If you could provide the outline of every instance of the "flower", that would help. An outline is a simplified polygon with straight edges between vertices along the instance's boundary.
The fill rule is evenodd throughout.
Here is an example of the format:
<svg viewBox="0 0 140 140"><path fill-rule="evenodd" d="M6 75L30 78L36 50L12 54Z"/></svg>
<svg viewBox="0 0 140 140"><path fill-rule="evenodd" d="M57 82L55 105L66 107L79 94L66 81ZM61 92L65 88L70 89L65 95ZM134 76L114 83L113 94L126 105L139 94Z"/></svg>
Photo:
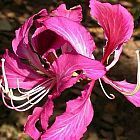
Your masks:
<svg viewBox="0 0 140 140"><path fill-rule="evenodd" d="M19 111L25 111L29 109L45 98L46 102L42 107L35 107L33 114L28 117L25 127L25 132L34 139L53 139L64 139L68 137L68 139L80 139L91 121L93 116L93 111L90 99L90 95L95 81L100 78L106 73L105 68L100 62L94 59L92 53L95 48L94 42L89 32L82 26L80 22L82 18L82 10L80 6L77 6L67 10L65 5L63 4L49 14L45 9L42 10L28 19L16 32L16 36L12 43L13 53L7 50L3 56L2 61L2 70L3 80L1 84L3 103L9 108ZM66 112L56 118L56 120L52 126L48 129L48 121L53 112L54 105L53 104L53 100L61 95L61 92L75 84L80 79L88 79L86 78L92 79L90 84L87 84L84 91L82 91L82 96L68 102L67 103ZM42 130L38 130L35 125L39 119ZM17 89L19 93L15 94L13 89ZM80 69L80 73L73 74Z"/></svg>
<svg viewBox="0 0 140 140"><path fill-rule="evenodd" d="M138 107L140 106L139 97L140 99L140 64L139 51L136 52L138 61L137 85L129 83L125 81L114 81L110 79L105 75L118 61L123 47L123 43L129 40L133 32L133 18L129 12L125 8L118 4L114 5L107 3L102 3L96 0L90 0L91 16L96 19L100 26L103 28L105 37L107 40L106 45L104 48L104 53L101 62L95 60L92 54L96 47L93 39L88 31L81 25L82 15L82 10L80 5L67 10L64 4L60 5L57 9L49 13L46 10L42 10L28 19L16 32L16 36L12 43L14 53L12 53L7 50L2 59L2 66L3 80L1 84L2 94L3 101L7 107L20 111L28 110L39 102L45 97L45 104L41 107L35 107L32 115L29 115L24 129L27 134L35 140L41 139L42 140L60 140L64 139L71 140L78 140L82 137L93 117L94 111L91 104L90 97L95 81L99 79L101 87L106 96L110 99L114 99L116 97L112 94L108 95L104 89L101 80L110 85L123 94L131 102ZM81 96L73 100L68 101L66 104L66 111L61 115L56 117L55 121L49 128L48 123L49 119L53 113L54 106L53 102L55 98L59 97L64 90L73 86L79 79L86 79L90 80L81 93ZM114 54L114 58L112 62L106 66L106 63L113 52ZM13 89L18 89L20 95L15 95ZM36 126L38 120L42 129L38 130ZM15 107L15 101L21 104ZM20 90L24 88L24 92ZM78 69L80 72L76 73Z"/></svg>

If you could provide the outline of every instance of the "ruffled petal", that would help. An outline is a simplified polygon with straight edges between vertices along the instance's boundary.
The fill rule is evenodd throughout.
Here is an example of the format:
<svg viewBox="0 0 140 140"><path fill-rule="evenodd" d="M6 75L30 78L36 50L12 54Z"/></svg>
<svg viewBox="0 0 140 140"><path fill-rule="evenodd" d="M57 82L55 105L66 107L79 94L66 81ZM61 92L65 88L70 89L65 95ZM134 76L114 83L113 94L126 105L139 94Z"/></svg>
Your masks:
<svg viewBox="0 0 140 140"><path fill-rule="evenodd" d="M102 59L102 62L105 62L109 56L113 53L115 49L119 48L123 43L129 40L133 32L134 25L133 20L133 18L129 12L122 6L118 4L114 5L112 5L109 3L102 3L96 0L90 0L91 16L96 19L99 24L101 25L104 30L105 36L107 40L107 43L105 47L105 51L104 55Z"/></svg>
<svg viewBox="0 0 140 140"><path fill-rule="evenodd" d="M26 124L25 123L25 128L24 129L25 133L29 135L32 139L37 140L38 140L41 135L41 131L40 133L39 131L35 126L35 125L38 120L38 118L39 118L41 113L43 109L40 107L36 107L33 112L33 114L28 116Z"/></svg>
<svg viewBox="0 0 140 140"><path fill-rule="evenodd" d="M56 77L57 81L57 87L58 93L61 92L61 89L65 89L61 87L69 87L75 83L76 79L73 79L71 78L73 73L74 72L78 70L82 70L84 75L85 75L90 78L95 80L102 77L105 73L106 73L105 68L100 62L83 56L82 55L64 54L65 55L61 55L52 65L51 69Z"/></svg>
<svg viewBox="0 0 140 140"><path fill-rule="evenodd" d="M83 135L87 129L87 127L90 123L93 117L93 113L94 114L91 102L89 98L88 89L88 87L86 87L86 89L82 92L82 96L68 102L67 103L66 112L61 115L57 117L53 125L47 130L46 131L41 137L42 140L60 140L64 139L71 140L79 140Z"/></svg>
<svg viewBox="0 0 140 140"><path fill-rule="evenodd" d="M25 22L22 26L22 27L17 30L16 30L15 34L16 32L16 36L15 38L12 42L12 46L15 53L16 54L21 57L23 58L27 58L30 57L26 54L29 50L28 51L29 47L31 49L29 45L29 36L31 28L33 25L35 21L36 19L36 21L40 19L40 22L43 22L41 21L46 19L48 15L46 10L44 9L42 10L38 13L34 15L25 21Z"/></svg>
<svg viewBox="0 0 140 140"><path fill-rule="evenodd" d="M8 82L9 87L12 88L18 88L17 79L19 82L19 87L25 89L30 89L38 83L42 82L43 80L44 82L44 78L32 69L26 64L22 63L20 59L15 55L11 53L7 50L3 57L4 57L5 61L4 67L5 66L6 75Z"/></svg>
<svg viewBox="0 0 140 140"><path fill-rule="evenodd" d="M36 125L37 121L40 120L42 129L43 129L43 131L47 129L48 125L48 121L50 117L53 113L53 109L54 107L53 102L51 98L53 97L49 96L49 98L43 107L36 107L34 110L32 115L29 115L26 123L24 129L25 133L29 135L32 139L37 140L38 140L41 135L42 132L41 132L37 129L35 125Z"/></svg>
<svg viewBox="0 0 140 140"><path fill-rule="evenodd" d="M40 61L36 53L34 53L32 47L33 47L31 43L30 44L30 39L29 39L31 34L32 26L36 24L36 26L40 26L38 24L44 20L48 17L47 11L44 9L42 10L38 13L34 15L27 20L25 22L22 26L22 27L17 30L16 31L16 36L14 40L12 42L12 46L15 53L16 54L21 58L22 58L26 59L32 63L32 65L33 65L38 68L39 66L41 70L43 69L41 65Z"/></svg>
<svg viewBox="0 0 140 140"><path fill-rule="evenodd" d="M52 11L51 15L56 16L66 17L67 18L76 22L79 22L79 24L82 20L82 7L80 5L73 7L68 10L66 9L66 5L65 4L61 4L56 10Z"/></svg>
<svg viewBox="0 0 140 140"><path fill-rule="evenodd" d="M66 54L61 55L52 65L52 68L53 72L58 73L55 75L59 75L60 78L67 78L67 77L72 75L74 71L81 70L83 70L85 75L90 78L96 80L100 78L106 73L105 68L99 61L95 60L93 60L84 56L80 55Z"/></svg>
<svg viewBox="0 0 140 140"><path fill-rule="evenodd" d="M53 31L62 37L72 45L72 46L78 53L88 57L92 57L92 53L95 48L95 44L92 37L88 31L81 25L76 22L75 22L63 17L52 17L43 22L43 23L46 28L51 30L52 31Z"/></svg>

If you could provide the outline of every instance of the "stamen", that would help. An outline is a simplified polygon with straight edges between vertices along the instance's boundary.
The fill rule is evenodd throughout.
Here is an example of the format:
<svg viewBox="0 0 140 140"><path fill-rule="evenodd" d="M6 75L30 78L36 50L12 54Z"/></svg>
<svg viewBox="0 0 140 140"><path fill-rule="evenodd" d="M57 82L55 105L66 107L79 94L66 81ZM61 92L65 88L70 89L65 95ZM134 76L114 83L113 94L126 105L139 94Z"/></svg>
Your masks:
<svg viewBox="0 0 140 140"><path fill-rule="evenodd" d="M7 104L5 99L6 97L3 92L2 95L3 99L2 97L4 103L8 108L17 110L18 111L25 111L31 108L32 107L44 98L50 90L52 86L49 86L51 87L46 90L44 87L44 91L43 89L40 93L38 92L36 93L39 93L30 99L26 97L28 96L23 97L25 96L23 94L21 99L21 95L20 97L16 96L13 95L12 89L11 89L8 97L10 98L11 102L11 106L10 106ZM28 100L22 104L18 106L15 106L13 102L14 101L25 101L23 100ZM30 97L34 94L32 92L32 95L29 95L28 93L29 98Z"/></svg>
<svg viewBox="0 0 140 140"><path fill-rule="evenodd" d="M120 47L119 49L115 50L114 54L114 58L112 62L107 66L106 65L106 70L109 71L118 61L122 52L122 48L124 47Z"/></svg>
<svg viewBox="0 0 140 140"><path fill-rule="evenodd" d="M112 94L110 94L108 95L104 88L102 83L100 78L99 80L100 85L102 89L102 90L107 98L113 100L111 99L115 99L115 96Z"/></svg>
<svg viewBox="0 0 140 140"><path fill-rule="evenodd" d="M140 51L140 50L136 50L137 59L138 63L137 74L137 82L136 86L134 90L130 92L121 92L123 95L128 96L132 96L137 93L140 89L140 53L139 55Z"/></svg>
<svg viewBox="0 0 140 140"><path fill-rule="evenodd" d="M41 92L38 95L27 101L27 102L25 102L24 104L17 106L14 105L13 100L11 99L11 104L14 109L18 111L25 111L31 108L31 107L33 107L35 104L37 104L38 102L41 101L47 94L50 91L50 89L47 90L48 91L44 90ZM37 99L36 101L33 100ZM25 107L24 109L21 108ZM31 102L34 101L34 103ZM29 104L29 106L27 106ZM27 107L25 107L26 105ZM38 97L39 97L39 98ZM38 98L38 99L37 98Z"/></svg>
<svg viewBox="0 0 140 140"><path fill-rule="evenodd" d="M24 92L20 90L20 86L19 83L20 83L18 78L17 80L17 86L19 93L24 94L31 94L31 93L39 91L45 88L44 85L54 79L51 78L45 81L39 85L28 91L24 91Z"/></svg>
<svg viewBox="0 0 140 140"><path fill-rule="evenodd" d="M6 76L4 64L5 63L5 59L3 58L1 59L2 63L2 73L5 86L5 89L2 89L6 91L4 92L7 93L9 92L9 88L8 83Z"/></svg>
<svg viewBox="0 0 140 140"><path fill-rule="evenodd" d="M4 81L4 88L2 85L2 80L0 80L0 87L2 90L2 98L4 103L8 108L17 110L18 111L25 111L31 108L32 107L45 97L53 86L54 85L53 78L50 78L39 85L28 91L24 91L24 92L20 90L19 79L17 79L17 88L20 94L23 94L19 96L20 95L14 95L13 90L11 89L9 89L8 82L6 75L5 69L4 66L5 59L0 60L2 61L2 72L4 79L3 77ZM13 101L22 101L22 104L17 106L15 106ZM11 105L8 105L6 101L6 99L10 100L11 101Z"/></svg>

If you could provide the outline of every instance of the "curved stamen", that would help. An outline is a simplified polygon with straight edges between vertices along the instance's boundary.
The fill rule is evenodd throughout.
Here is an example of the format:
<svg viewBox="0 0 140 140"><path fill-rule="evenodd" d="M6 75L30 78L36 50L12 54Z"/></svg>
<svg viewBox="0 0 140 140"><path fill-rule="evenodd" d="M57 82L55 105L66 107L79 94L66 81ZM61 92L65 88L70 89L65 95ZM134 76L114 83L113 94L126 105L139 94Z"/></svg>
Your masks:
<svg viewBox="0 0 140 140"><path fill-rule="evenodd" d="M27 101L22 104L18 106L15 106L13 102L13 100L20 101L22 100L20 100L15 99L19 97L14 96L16 97L14 97L12 90L10 90L9 96L11 100L11 106L7 104L5 98L7 97L3 94L5 93L2 93L2 98L4 103L8 108L17 110L18 111L25 111L29 109L39 102L40 101L45 97L52 87L53 83L47 90L45 89L43 90L32 98L30 98L32 99L26 98L21 101L24 101L25 99L29 100Z"/></svg>
<svg viewBox="0 0 140 140"><path fill-rule="evenodd" d="M4 79L4 88L2 85L2 79L0 82L0 88L1 88L3 92L2 93L2 98L4 103L8 108L17 110L18 111L25 111L31 108L32 107L45 97L53 86L54 85L53 78L50 78L39 85L28 91L24 91L24 92L20 90L19 79L17 79L17 88L20 94L23 94L19 96L20 95L14 95L13 90L9 88L5 70L4 65L5 59L2 59L2 72ZM13 101L22 101L23 103L21 105L15 106ZM11 104L12 105L8 105L6 102L6 101L7 97L9 101L10 98Z"/></svg>
<svg viewBox="0 0 140 140"><path fill-rule="evenodd" d="M140 89L140 53L139 55L140 51L140 50L136 50L137 59L138 63L137 74L137 82L136 86L134 90L130 92L122 92L120 91L123 95L128 96L132 96L137 93Z"/></svg>
<svg viewBox="0 0 140 140"><path fill-rule="evenodd" d="M113 100L111 99L115 99L115 96L112 94L110 94L108 95L104 88L102 83L100 78L99 80L100 85L102 89L102 90L107 98Z"/></svg>
<svg viewBox="0 0 140 140"><path fill-rule="evenodd" d="M14 109L18 111L25 111L31 108L32 107L40 101L47 95L48 92L51 90L48 89L47 91L45 90L40 93L38 95L24 103L24 104L18 106L14 106L13 100L11 99L11 104ZM29 106L27 106L28 104L31 104ZM25 107L24 109L22 109L23 107ZM36 101L33 100L37 99ZM34 103L31 102L34 101ZM25 107L26 105L27 107ZM39 98L38 97L39 97ZM38 98L38 99L37 98ZM21 108L21 109L20 109Z"/></svg>
<svg viewBox="0 0 140 140"><path fill-rule="evenodd" d="M2 98L4 103L7 107L11 109L15 109L17 111L25 111L31 108L32 107L44 98L50 90L51 89L46 90L48 91L44 90L36 96L26 102L21 105L17 106L14 105L12 98L11 99L11 106L7 104L5 99L6 97L3 92L2 94ZM38 99L35 101L33 100ZM25 109L22 109L23 108Z"/></svg>
<svg viewBox="0 0 140 140"><path fill-rule="evenodd" d="M20 86L19 83L20 83L18 78L17 80L17 88L19 92L19 93L24 94L31 94L31 93L41 89L42 88L44 88L44 84L45 84L51 81L52 79L53 81L53 78L49 78L49 79L38 85L32 89L28 91L24 91L24 92L20 90Z"/></svg>

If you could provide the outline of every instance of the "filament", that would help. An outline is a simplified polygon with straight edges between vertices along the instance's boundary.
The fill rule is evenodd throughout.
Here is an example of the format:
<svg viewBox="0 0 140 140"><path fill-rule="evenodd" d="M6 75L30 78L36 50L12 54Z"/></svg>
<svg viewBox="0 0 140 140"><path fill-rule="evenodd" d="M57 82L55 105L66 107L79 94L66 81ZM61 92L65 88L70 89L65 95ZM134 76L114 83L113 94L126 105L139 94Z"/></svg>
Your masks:
<svg viewBox="0 0 140 140"><path fill-rule="evenodd" d="M136 86L134 90L130 92L121 92L123 95L128 96L132 96L137 93L140 89L140 53L139 55L140 51L140 50L136 50L137 60L138 64L137 73L137 82Z"/></svg>
<svg viewBox="0 0 140 140"><path fill-rule="evenodd" d="M137 93L140 89L140 54L139 56L140 51L138 49L136 52L138 64L137 73L137 83L134 89L134 90L127 92L129 91L126 91L120 87L116 85L118 84L116 84L105 76L102 77L102 78L104 81L112 86L121 93L126 96L132 96Z"/></svg>
<svg viewBox="0 0 140 140"><path fill-rule="evenodd" d="M8 83L6 76L4 64L5 63L5 59L3 58L1 59L2 63L2 70L3 78L5 86L5 90L4 88L3 91L4 89L7 94L9 92L9 88Z"/></svg>
<svg viewBox="0 0 140 140"><path fill-rule="evenodd" d="M17 110L18 111L25 111L31 108L32 107L44 98L49 92L54 85L53 78L49 78L49 79L43 82L39 85L38 85L32 89L28 91L21 91L20 88L19 82L20 83L19 79L17 79L17 86L18 92L22 95L18 96L20 95L14 95L13 90L11 89L9 89L8 81L7 79L5 70L4 65L5 59L0 60L2 61L2 71L4 83L4 88L2 85L2 80L0 80L0 87L2 90L2 99L4 103L8 108ZM23 103L17 106L14 105L14 101L20 102L19 101ZM8 105L6 99L10 100L11 105Z"/></svg>
<svg viewBox="0 0 140 140"><path fill-rule="evenodd" d="M99 79L99 81L101 88L103 92L107 98L113 100L111 99L115 99L115 96L112 94L107 94L107 92L105 90L101 81L101 79Z"/></svg>

